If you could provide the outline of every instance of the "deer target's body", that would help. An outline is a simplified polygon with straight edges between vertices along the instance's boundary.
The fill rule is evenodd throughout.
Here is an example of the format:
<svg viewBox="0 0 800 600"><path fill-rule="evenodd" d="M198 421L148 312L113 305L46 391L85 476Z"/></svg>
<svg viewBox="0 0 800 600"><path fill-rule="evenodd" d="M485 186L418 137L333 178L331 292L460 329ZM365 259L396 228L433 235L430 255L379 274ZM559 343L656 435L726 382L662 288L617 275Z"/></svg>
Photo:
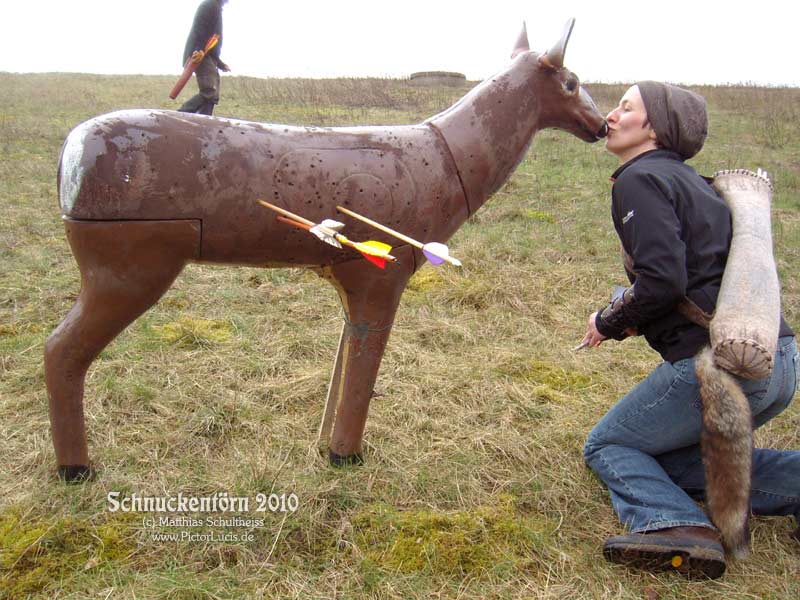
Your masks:
<svg viewBox="0 0 800 600"><path fill-rule="evenodd" d="M331 379L321 438L328 438L332 462L360 460L361 441L373 386L399 301L408 279L426 260L420 250L405 244L392 250L398 261L381 271L349 251L338 250L297 229L279 222L256 201L261 198L315 222L334 216L337 203L424 242L445 241L512 175L537 130L555 126L591 143L606 135L605 121L573 73L563 67L563 53L573 26L570 20L560 41L544 55L529 51L526 35L521 35L509 66L480 84L449 109L417 125L321 128L266 124L160 110L126 110L97 117L73 129L64 145L58 174L60 202L69 242L81 272L81 292L75 305L45 343L45 369L54 444L61 473L69 479L86 475L89 463L83 415L83 385L87 367L109 342L160 298L188 262L275 267L311 267L334 285L343 303L345 320ZM356 220L347 220L347 235L354 239L376 236L374 230ZM377 234L378 241L391 242L386 234Z"/></svg>
<svg viewBox="0 0 800 600"><path fill-rule="evenodd" d="M335 215L336 203L370 214L379 221L401 225L414 236L447 239L468 216L466 201L453 160L443 139L431 125L387 127L322 128L273 125L160 110L131 110L102 115L83 124L71 133L65 144L60 173L61 209L65 217L74 221L191 220L203 225L199 261L260 266L323 266L354 259L353 254L341 252L279 222L254 200L260 197L316 222ZM348 236L372 235L366 226L348 223ZM435 200L421 203L420 196Z"/></svg>

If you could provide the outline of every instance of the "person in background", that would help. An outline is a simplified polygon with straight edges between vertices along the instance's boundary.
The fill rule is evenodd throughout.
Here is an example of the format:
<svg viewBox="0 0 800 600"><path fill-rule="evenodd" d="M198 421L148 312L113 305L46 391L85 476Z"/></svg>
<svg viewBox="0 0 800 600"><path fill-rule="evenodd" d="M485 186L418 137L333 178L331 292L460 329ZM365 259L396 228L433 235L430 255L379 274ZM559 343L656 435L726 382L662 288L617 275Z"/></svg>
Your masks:
<svg viewBox="0 0 800 600"><path fill-rule="evenodd" d="M220 80L219 71L230 72L230 67L220 59L222 43L222 8L229 0L204 0L197 8L192 26L186 42L183 58L184 65L190 59L200 62L195 72L200 92L185 102L178 110L184 112L212 115L215 105L219 102ZM210 37L215 34L219 35L219 42L205 55L203 50Z"/></svg>
<svg viewBox="0 0 800 600"><path fill-rule="evenodd" d="M630 533L609 538L603 546L607 560L649 570L676 569L690 577L720 577L727 566L718 531L695 501L704 499L705 479L700 447L701 403L694 356L709 343L708 330L686 310L687 305L713 313L733 236L730 210L709 183L684 162L701 150L708 130L705 99L689 90L648 80L631 87L607 118L609 130L605 148L618 157L621 165L612 176L612 218L619 238L630 286L615 296L611 304L591 315L582 344L593 349L609 338L621 340L631 335L644 335L649 345L661 355L663 362L610 410L590 432L584 450L584 459L609 489L613 507ZM755 449L752 456L752 513L763 515L793 515L800 525L800 451ZM736 378L751 408L754 427L758 427L785 410L797 389L798 351L792 331L782 316L772 375L766 380L754 381ZM800 542L800 526L792 535Z"/></svg>

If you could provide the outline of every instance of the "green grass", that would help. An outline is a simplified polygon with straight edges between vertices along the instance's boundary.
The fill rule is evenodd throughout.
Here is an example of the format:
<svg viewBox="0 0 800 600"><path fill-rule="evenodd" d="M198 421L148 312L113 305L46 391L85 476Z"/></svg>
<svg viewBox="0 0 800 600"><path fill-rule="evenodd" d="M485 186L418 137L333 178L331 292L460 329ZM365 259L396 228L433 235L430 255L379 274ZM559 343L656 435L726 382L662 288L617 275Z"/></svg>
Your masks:
<svg viewBox="0 0 800 600"><path fill-rule="evenodd" d="M608 408L660 360L640 339L606 344L595 352L573 353L589 313L604 304L612 286L624 279L609 213L610 174L617 164L599 145L587 145L561 132L541 131L513 177L449 242L464 269L423 267L405 293L379 375L365 435L365 466L335 470L318 451L316 437L341 324L341 307L333 289L309 271L189 266L162 300L106 348L87 374L85 407L91 454L99 469L98 480L69 488L55 479L42 364L43 341L71 307L79 288L79 275L66 242L57 204L55 174L61 143L73 126L97 114L123 108L177 106L166 98L173 78L0 73L0 436L0 598L551 598L787 598L800 597L800 549L788 540L789 518L753 519L753 555L715 582L689 583L677 576L630 572L604 562L600 550L604 537L621 531L604 488L582 463L585 435ZM766 168L775 180L774 217L775 249L783 290L783 309L791 325L800 326L800 147L799 90L745 87L699 88L709 101L712 127L706 147L692 163L705 175L728 167ZM444 108L467 89L425 89L386 80L263 80L225 77L218 114L244 119L314 125L416 123ZM171 531L109 511L105 496L113 490L128 495L298 494L300 508L294 513L248 511L238 516L264 519L249 541L155 542L151 533ZM800 409L794 406L756 434L759 445L800 449ZM589 85L602 111L613 108L625 85ZM201 525L200 533L225 530Z"/></svg>

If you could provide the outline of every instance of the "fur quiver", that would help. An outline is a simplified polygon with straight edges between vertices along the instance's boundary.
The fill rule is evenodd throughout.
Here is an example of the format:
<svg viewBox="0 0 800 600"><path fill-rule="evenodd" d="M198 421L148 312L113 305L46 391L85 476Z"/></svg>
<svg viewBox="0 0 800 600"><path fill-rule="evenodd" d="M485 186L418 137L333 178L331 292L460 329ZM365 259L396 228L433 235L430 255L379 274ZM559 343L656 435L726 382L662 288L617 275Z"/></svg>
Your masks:
<svg viewBox="0 0 800 600"><path fill-rule="evenodd" d="M719 530L726 551L738 559L748 553L752 451L753 441L751 412L748 401L736 380L725 371L750 379L763 379L771 374L780 324L780 299L778 279L772 248L770 209L772 186L765 173L743 170L719 171L712 182L732 211L733 233L730 251L713 318L709 327L711 347L705 349L697 356L696 367L702 401L702 424L701 445L706 481L706 504L709 516Z"/></svg>
<svg viewBox="0 0 800 600"><path fill-rule="evenodd" d="M766 173L744 170L720 171L715 174L713 184L730 208L733 220L733 235L728 259L710 328L710 339L716 362L723 369L747 379L764 379L771 373L780 324L780 296L777 272L773 256L770 211L772 187Z"/></svg>

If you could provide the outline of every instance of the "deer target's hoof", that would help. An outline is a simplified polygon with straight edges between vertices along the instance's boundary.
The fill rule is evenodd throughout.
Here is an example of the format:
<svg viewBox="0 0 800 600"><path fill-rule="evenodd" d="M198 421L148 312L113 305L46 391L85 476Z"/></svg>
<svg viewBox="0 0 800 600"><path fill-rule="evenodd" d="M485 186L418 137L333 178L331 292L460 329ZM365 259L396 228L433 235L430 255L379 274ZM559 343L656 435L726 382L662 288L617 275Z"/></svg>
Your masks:
<svg viewBox="0 0 800 600"><path fill-rule="evenodd" d="M360 465L364 464L364 457L359 453L348 455L340 455L329 449L329 461L333 466L340 467L354 465Z"/></svg>
<svg viewBox="0 0 800 600"><path fill-rule="evenodd" d="M71 465L67 466L59 466L58 471L58 477L66 483L71 484L77 484L92 480L95 478L95 471L91 466L83 465Z"/></svg>

